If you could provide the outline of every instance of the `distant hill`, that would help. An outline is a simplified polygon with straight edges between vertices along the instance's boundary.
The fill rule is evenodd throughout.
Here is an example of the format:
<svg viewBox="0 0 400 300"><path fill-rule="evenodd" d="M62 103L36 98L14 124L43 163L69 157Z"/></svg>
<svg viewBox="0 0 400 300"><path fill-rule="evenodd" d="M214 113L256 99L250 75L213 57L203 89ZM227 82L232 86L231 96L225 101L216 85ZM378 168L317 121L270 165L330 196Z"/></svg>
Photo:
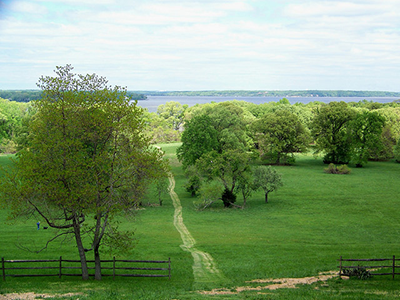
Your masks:
<svg viewBox="0 0 400 300"><path fill-rule="evenodd" d="M221 91L215 90L211 90L207 91L134 91L137 93L144 94L148 96L211 96L216 97L220 96L235 97L292 97L362 97L400 97L400 92L372 91L359 91L337 90L287 90L283 91L275 90L270 91L262 90L225 90Z"/></svg>

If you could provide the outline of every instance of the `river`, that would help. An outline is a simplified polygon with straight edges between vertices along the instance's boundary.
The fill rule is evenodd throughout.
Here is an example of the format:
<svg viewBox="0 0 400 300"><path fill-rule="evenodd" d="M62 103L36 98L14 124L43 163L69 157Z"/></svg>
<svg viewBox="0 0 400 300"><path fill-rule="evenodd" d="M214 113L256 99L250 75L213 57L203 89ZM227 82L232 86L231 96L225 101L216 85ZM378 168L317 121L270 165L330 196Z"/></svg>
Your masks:
<svg viewBox="0 0 400 300"><path fill-rule="evenodd" d="M144 108L147 108L149 112L156 112L158 106L167 102L174 101L191 106L198 104L202 104L214 102L222 102L234 100L245 101L256 104L260 104L270 102L277 102L284 97L224 97L202 96L148 96L148 100L142 100L138 101L138 105ZM400 99L397 97L286 97L291 104L300 103L308 104L306 103L317 101L327 103L336 101L353 102L358 102L364 100L382 103L387 103Z"/></svg>

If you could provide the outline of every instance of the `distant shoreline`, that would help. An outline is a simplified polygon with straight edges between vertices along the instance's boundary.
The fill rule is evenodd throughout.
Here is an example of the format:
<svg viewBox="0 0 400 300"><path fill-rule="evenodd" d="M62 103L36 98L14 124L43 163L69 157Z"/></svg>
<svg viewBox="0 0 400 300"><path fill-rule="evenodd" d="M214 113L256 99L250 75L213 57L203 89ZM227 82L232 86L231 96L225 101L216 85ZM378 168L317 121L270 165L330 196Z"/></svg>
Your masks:
<svg viewBox="0 0 400 300"><path fill-rule="evenodd" d="M327 97L400 97L400 92L376 91L361 91L339 90L206 90L204 91L134 91L134 93L143 94L147 96L162 96L185 97L199 97L203 96L220 97L283 97L281 98L290 97L310 97L314 98Z"/></svg>
<svg viewBox="0 0 400 300"><path fill-rule="evenodd" d="M215 90L193 91L147 91L143 90L137 91L128 90L127 93L132 99L141 101L145 100L149 97L209 97L220 98L229 97L233 99L240 97L245 98L269 98L276 97L281 99L284 98L310 98L317 99L333 97L334 98L348 98L352 97L359 98L373 98L396 97L400 100L400 92L376 91L361 91L339 90ZM35 89L37 90L0 90L0 98L6 99L19 102L28 102L32 100L40 99L41 95L41 90Z"/></svg>

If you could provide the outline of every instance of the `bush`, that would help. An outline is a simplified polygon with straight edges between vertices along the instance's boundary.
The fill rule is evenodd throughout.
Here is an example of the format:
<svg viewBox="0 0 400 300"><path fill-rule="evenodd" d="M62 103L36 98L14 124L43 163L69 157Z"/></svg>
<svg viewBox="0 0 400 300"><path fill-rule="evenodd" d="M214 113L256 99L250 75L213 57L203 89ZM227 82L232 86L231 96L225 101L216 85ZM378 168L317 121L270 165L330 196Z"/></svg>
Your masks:
<svg viewBox="0 0 400 300"><path fill-rule="evenodd" d="M324 169L325 173L332 174L349 174L351 173L351 169L346 165L336 166L332 163L330 163L327 168Z"/></svg>
<svg viewBox="0 0 400 300"><path fill-rule="evenodd" d="M221 198L224 204L224 207L231 207L232 204L236 202L236 195L231 192L230 190L225 188L224 192L223 193Z"/></svg>
<svg viewBox="0 0 400 300"><path fill-rule="evenodd" d="M359 279L360 279L364 280L372 277L372 275L365 267L359 266L358 267L350 269L343 269L342 271L342 275L347 276L351 276L356 277Z"/></svg>

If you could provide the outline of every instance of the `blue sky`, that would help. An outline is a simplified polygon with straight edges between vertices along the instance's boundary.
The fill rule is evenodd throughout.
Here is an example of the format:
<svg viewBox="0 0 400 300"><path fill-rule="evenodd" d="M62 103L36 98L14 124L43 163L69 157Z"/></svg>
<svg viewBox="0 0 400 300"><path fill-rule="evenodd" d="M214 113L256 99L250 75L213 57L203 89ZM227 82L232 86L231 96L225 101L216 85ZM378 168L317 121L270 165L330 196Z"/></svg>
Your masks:
<svg viewBox="0 0 400 300"><path fill-rule="evenodd" d="M41 0L0 0L0 89L27 89L36 88L36 82L41 75L52 75L55 66L73 64L77 73L96 73L107 78L112 85L127 86L129 90L188 90L261 89L268 90L313 89L376 90L400 92L400 0L328 0L324 1L308 0L277 1L273 0L58 0L51 1Z"/></svg>

